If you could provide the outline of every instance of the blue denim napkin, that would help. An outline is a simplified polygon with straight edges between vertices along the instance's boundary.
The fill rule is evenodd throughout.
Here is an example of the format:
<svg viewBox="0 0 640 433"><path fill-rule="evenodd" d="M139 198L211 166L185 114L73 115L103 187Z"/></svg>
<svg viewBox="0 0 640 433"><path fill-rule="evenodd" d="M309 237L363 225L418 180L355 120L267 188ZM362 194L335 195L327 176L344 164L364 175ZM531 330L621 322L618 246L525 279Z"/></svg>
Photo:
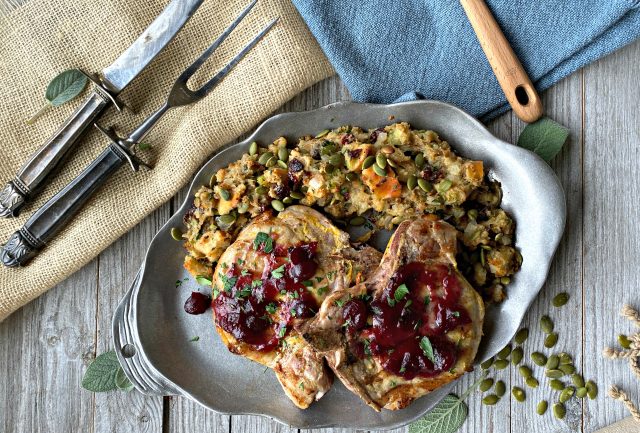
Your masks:
<svg viewBox="0 0 640 433"><path fill-rule="evenodd" d="M489 118L507 110L506 100L459 2L453 0L292 0L355 100L380 103L387 103L400 99L414 99L421 94L428 98L450 102L479 117ZM583 66L629 43L640 36L640 0L528 0L487 0L489 6L522 63L539 90L543 90Z"/></svg>

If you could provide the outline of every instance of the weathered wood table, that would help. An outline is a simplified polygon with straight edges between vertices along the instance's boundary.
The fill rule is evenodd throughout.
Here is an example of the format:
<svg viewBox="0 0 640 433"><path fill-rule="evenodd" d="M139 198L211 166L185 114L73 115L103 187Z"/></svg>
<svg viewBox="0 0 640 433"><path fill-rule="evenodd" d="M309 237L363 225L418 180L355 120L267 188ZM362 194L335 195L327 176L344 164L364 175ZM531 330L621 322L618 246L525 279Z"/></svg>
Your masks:
<svg viewBox="0 0 640 433"><path fill-rule="evenodd" d="M550 299L562 290L571 293L571 302L560 311L552 311L563 348L574 355L577 367L601 385L597 401L583 400L581 417L568 425L548 414L542 418L534 413L537 401L552 396L541 387L531 392L524 405L507 396L495 408L481 405L478 393L468 399L470 415L461 431L477 433L594 431L628 415L621 404L606 397L606 390L611 383L622 385L636 401L640 400L639 379L633 376L626 363L606 360L600 355L604 346L615 343L618 332L629 332L632 326L618 314L624 301L640 306L640 275L637 270L640 257L640 41L570 76L543 95L546 113L571 129L571 139L552 165L565 188L569 215L564 238L555 258L546 286L526 317L525 325L535 330L540 316L550 310ZM293 430L261 417L216 415L183 398L146 397L137 392L94 394L80 388L81 376L94 356L111 348L111 319L115 307L136 274L150 239L184 199L184 192L167 203L69 279L0 323L0 432L98 432L288 432ZM338 79L333 78L312 87L285 105L280 111L308 110L350 97ZM498 137L514 143L524 125L509 112L488 125ZM497 375L509 385L523 382L511 368ZM459 393L471 383L475 375L470 374L456 387ZM542 346L540 334L534 331L527 344ZM369 410L359 406L353 410Z"/></svg>

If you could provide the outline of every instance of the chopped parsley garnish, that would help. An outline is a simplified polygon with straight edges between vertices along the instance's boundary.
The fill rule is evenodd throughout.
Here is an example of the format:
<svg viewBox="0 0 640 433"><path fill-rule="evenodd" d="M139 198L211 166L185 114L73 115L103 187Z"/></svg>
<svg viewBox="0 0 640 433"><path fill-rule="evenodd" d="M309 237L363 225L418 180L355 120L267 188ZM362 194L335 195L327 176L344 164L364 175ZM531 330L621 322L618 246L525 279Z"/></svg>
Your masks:
<svg viewBox="0 0 640 433"><path fill-rule="evenodd" d="M306 287L311 287L313 286L313 282L309 280L305 280L307 281L303 281L302 284Z"/></svg>
<svg viewBox="0 0 640 433"><path fill-rule="evenodd" d="M402 365L399 371L400 373L404 373L406 370L406 366L404 365Z"/></svg>
<svg viewBox="0 0 640 433"><path fill-rule="evenodd" d="M292 291L294 292L289 292L290 296L295 299L299 298L299 293L296 291Z"/></svg>
<svg viewBox="0 0 640 433"><path fill-rule="evenodd" d="M336 274L336 271L331 271L327 273L326 276L329 281L333 281L334 278Z"/></svg>
<svg viewBox="0 0 640 433"><path fill-rule="evenodd" d="M459 311L455 311L451 313L453 314L452 315L455 317L460 317L460 313Z"/></svg>
<svg viewBox="0 0 640 433"><path fill-rule="evenodd" d="M285 266L284 264L279 267L275 269L271 272L271 276L274 278L279 279L283 277L284 276L284 272Z"/></svg>
<svg viewBox="0 0 640 433"><path fill-rule="evenodd" d="M396 303L396 300L392 299L391 297L387 297L387 301L389 306L394 307Z"/></svg>
<svg viewBox="0 0 640 433"><path fill-rule="evenodd" d="M215 300L219 296L220 290L216 287L214 287L212 292L213 294L213 299Z"/></svg>
<svg viewBox="0 0 640 433"><path fill-rule="evenodd" d="M338 306L340 308L344 305L345 301L339 299L335 301L336 306Z"/></svg>
<svg viewBox="0 0 640 433"><path fill-rule="evenodd" d="M286 332L286 326L282 326L278 331L278 338L283 338L285 336Z"/></svg>
<svg viewBox="0 0 640 433"><path fill-rule="evenodd" d="M192 342L196 342L199 341L200 337L199 336L195 336L193 337L188 341Z"/></svg>
<svg viewBox="0 0 640 433"><path fill-rule="evenodd" d="M272 302L266 305L265 309L269 314L273 314L276 312L277 308L276 304Z"/></svg>
<svg viewBox="0 0 640 433"><path fill-rule="evenodd" d="M279 294L284 296L285 294L286 296L287 292L285 289L281 289L279 292Z"/></svg>
<svg viewBox="0 0 640 433"><path fill-rule="evenodd" d="M241 276L244 276L249 275L249 271L245 269L244 268L241 272Z"/></svg>
<svg viewBox="0 0 640 433"><path fill-rule="evenodd" d="M291 308L290 311L291 316L296 317L297 313L295 309L296 308Z"/></svg>
<svg viewBox="0 0 640 433"><path fill-rule="evenodd" d="M328 292L329 287L328 286L325 286L318 288L316 292L317 292L318 296L322 296L324 294Z"/></svg>
<svg viewBox="0 0 640 433"><path fill-rule="evenodd" d="M304 390L304 382L300 382L299 384L299 388L303 390Z"/></svg>
<svg viewBox="0 0 640 433"><path fill-rule="evenodd" d="M230 292L231 290L235 285L237 281L237 277L229 277L221 273L219 273L219 275L223 283L223 290L226 292Z"/></svg>
<svg viewBox="0 0 640 433"><path fill-rule="evenodd" d="M390 384L392 387L396 387L397 386L397 382L395 380L391 380L390 383Z"/></svg>
<svg viewBox="0 0 640 433"><path fill-rule="evenodd" d="M227 269L228 267L227 263L223 262L222 264L221 262L221 266L223 269Z"/></svg>
<svg viewBox="0 0 640 433"><path fill-rule="evenodd" d="M316 282L318 282L318 283L322 281L323 279L323 277L316 277L315 280L316 278Z"/></svg>
<svg viewBox="0 0 640 433"><path fill-rule="evenodd" d="M267 253L271 253L273 250L273 240L269 234L264 232L258 232L254 240L253 245L254 250L258 250L261 246L263 252Z"/></svg>
<svg viewBox="0 0 640 433"><path fill-rule="evenodd" d="M202 276L197 276L196 279L197 283L201 285L210 286L212 285L212 281L208 277ZM177 284L176 287L178 286Z"/></svg>
<svg viewBox="0 0 640 433"><path fill-rule="evenodd" d="M435 363L435 361L433 349L431 342L427 336L423 336L421 340L420 341L419 345L426 357L433 363Z"/></svg>
<svg viewBox="0 0 640 433"><path fill-rule="evenodd" d="M394 300L398 302L405 298L405 296L409 293L409 289L404 283L397 287L395 292L394 293Z"/></svg>
<svg viewBox="0 0 640 433"><path fill-rule="evenodd" d="M370 342L368 339L364 339L363 343L364 345L364 351L365 355L372 355L370 348Z"/></svg>
<svg viewBox="0 0 640 433"><path fill-rule="evenodd" d="M262 281L260 280L253 280L251 284L252 289L253 288L260 287L262 285Z"/></svg>
<svg viewBox="0 0 640 433"><path fill-rule="evenodd" d="M236 296L240 298L242 298L250 296L252 292L252 290L250 286L244 286L242 289L236 292Z"/></svg>
<svg viewBox="0 0 640 433"><path fill-rule="evenodd" d="M427 306L430 304L431 300L431 298L429 294L427 294L424 299L424 305Z"/></svg>
<svg viewBox="0 0 640 433"><path fill-rule="evenodd" d="M407 300L404 307L402 307L406 309L409 308L412 303L412 300L410 299L408 300Z"/></svg>
<svg viewBox="0 0 640 433"><path fill-rule="evenodd" d="M176 288L181 286L182 285L182 281L180 280L176 280L175 285Z"/></svg>
<svg viewBox="0 0 640 433"><path fill-rule="evenodd" d="M237 262L239 265L243 265L244 264L244 260L242 259L238 259Z"/></svg>

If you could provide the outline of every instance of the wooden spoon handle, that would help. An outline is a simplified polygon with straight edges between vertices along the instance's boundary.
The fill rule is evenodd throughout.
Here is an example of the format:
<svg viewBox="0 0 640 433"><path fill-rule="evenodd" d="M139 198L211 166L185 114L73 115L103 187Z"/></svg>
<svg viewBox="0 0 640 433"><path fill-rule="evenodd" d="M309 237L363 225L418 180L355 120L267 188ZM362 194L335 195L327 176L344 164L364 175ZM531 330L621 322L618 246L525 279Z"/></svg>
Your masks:
<svg viewBox="0 0 640 433"><path fill-rule="evenodd" d="M509 103L517 116L524 121L530 123L539 119L543 113L542 103L538 94L531 81L503 33L484 0L460 0L485 54Z"/></svg>

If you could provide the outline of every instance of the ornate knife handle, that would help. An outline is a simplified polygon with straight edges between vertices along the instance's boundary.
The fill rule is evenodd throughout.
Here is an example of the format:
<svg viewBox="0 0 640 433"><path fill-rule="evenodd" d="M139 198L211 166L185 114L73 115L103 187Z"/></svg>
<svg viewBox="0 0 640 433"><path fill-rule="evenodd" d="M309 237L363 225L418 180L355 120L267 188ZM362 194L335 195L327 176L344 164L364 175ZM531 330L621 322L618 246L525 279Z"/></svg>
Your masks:
<svg viewBox="0 0 640 433"><path fill-rule="evenodd" d="M10 267L25 265L67 223L88 200L99 187L103 185L112 173L132 158L127 149L117 143L113 143L104 151L70 183L47 202L30 217L21 229L14 233L0 251L0 258L3 264Z"/></svg>
<svg viewBox="0 0 640 433"><path fill-rule="evenodd" d="M95 89L82 104L48 140L43 146L39 148L23 166L12 181L8 182L0 193L0 217L10 217L17 216L23 205L51 172L62 161L74 144L86 129L93 124L95 120L115 99L94 77L89 76L96 84Z"/></svg>

